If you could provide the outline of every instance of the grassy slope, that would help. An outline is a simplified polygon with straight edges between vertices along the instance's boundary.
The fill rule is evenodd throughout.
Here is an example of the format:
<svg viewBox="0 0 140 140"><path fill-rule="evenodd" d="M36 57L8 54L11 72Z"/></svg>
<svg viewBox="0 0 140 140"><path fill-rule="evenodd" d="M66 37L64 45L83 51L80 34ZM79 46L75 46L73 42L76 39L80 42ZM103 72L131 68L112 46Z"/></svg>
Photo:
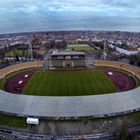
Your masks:
<svg viewBox="0 0 140 140"><path fill-rule="evenodd" d="M70 71L66 72L36 72L31 79L27 84L24 89L23 92L25 94L33 95L52 96L69 96L88 95L93 95L109 93L117 91L116 90L116 89L112 82L108 79L104 73L97 71Z"/></svg>
<svg viewBox="0 0 140 140"><path fill-rule="evenodd" d="M0 114L0 125L4 125L12 127L26 128L27 126L26 119L21 117L10 116L6 115Z"/></svg>

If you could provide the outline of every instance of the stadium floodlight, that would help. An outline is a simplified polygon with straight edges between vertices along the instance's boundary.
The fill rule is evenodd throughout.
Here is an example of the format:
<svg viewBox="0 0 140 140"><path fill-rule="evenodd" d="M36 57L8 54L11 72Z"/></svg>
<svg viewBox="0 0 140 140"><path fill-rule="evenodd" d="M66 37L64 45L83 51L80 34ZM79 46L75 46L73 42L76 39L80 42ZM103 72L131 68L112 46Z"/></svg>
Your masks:
<svg viewBox="0 0 140 140"><path fill-rule="evenodd" d="M107 58L107 47L106 42L108 41L104 40L104 45L103 52L101 58L101 59L106 60Z"/></svg>
<svg viewBox="0 0 140 140"><path fill-rule="evenodd" d="M32 42L29 38L28 42L29 46L28 51L28 58L31 62L33 59L33 53L32 46Z"/></svg>

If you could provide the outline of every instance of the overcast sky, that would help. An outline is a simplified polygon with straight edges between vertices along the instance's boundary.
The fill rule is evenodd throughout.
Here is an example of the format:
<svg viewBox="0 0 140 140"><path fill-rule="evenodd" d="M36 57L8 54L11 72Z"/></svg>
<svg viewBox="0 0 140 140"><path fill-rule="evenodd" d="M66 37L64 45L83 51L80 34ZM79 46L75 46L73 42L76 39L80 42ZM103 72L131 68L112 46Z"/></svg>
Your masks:
<svg viewBox="0 0 140 140"><path fill-rule="evenodd" d="M17 32L36 31L59 30L116 30L139 31L140 31L140 0L0 0L0 33Z"/></svg>

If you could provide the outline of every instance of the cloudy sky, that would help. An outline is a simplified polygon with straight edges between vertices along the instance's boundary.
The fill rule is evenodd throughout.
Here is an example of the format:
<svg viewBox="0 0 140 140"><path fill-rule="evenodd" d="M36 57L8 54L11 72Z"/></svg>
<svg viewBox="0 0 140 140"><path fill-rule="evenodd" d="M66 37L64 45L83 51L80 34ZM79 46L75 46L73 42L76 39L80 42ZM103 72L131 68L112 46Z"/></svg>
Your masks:
<svg viewBox="0 0 140 140"><path fill-rule="evenodd" d="M140 31L140 0L0 0L0 33L17 32L36 31L59 30L116 30L139 31Z"/></svg>

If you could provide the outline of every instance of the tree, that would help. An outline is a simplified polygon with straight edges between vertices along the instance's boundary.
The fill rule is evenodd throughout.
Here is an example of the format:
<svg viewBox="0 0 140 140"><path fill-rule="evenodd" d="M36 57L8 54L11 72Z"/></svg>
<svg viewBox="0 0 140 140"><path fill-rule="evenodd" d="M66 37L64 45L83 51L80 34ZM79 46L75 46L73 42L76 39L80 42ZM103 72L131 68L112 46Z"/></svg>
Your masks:
<svg viewBox="0 0 140 140"><path fill-rule="evenodd" d="M16 61L19 62L19 57L20 56L16 55Z"/></svg>
<svg viewBox="0 0 140 140"><path fill-rule="evenodd" d="M0 59L3 59L5 57L5 53L2 51L0 51Z"/></svg>
<svg viewBox="0 0 140 140"><path fill-rule="evenodd" d="M3 50L0 50L0 63L1 61L0 65L2 65L0 67L4 67L5 65L5 61L4 57L5 59L5 54Z"/></svg>
<svg viewBox="0 0 140 140"><path fill-rule="evenodd" d="M122 120L122 124L121 128L119 132L119 134L118 137L119 135L118 139L121 140L126 140L128 135L128 120L127 116L123 116Z"/></svg>
<svg viewBox="0 0 140 140"><path fill-rule="evenodd" d="M140 59L138 59L136 63L138 67L139 65L140 67Z"/></svg>
<svg viewBox="0 0 140 140"><path fill-rule="evenodd" d="M135 64L137 60L137 56L135 55L131 55L129 59L129 64L134 65Z"/></svg>
<svg viewBox="0 0 140 140"><path fill-rule="evenodd" d="M129 64L134 65L135 64L135 60L132 58L130 59L129 60Z"/></svg>
<svg viewBox="0 0 140 140"><path fill-rule="evenodd" d="M136 58L139 59L140 59L140 51L138 54L137 52Z"/></svg>

